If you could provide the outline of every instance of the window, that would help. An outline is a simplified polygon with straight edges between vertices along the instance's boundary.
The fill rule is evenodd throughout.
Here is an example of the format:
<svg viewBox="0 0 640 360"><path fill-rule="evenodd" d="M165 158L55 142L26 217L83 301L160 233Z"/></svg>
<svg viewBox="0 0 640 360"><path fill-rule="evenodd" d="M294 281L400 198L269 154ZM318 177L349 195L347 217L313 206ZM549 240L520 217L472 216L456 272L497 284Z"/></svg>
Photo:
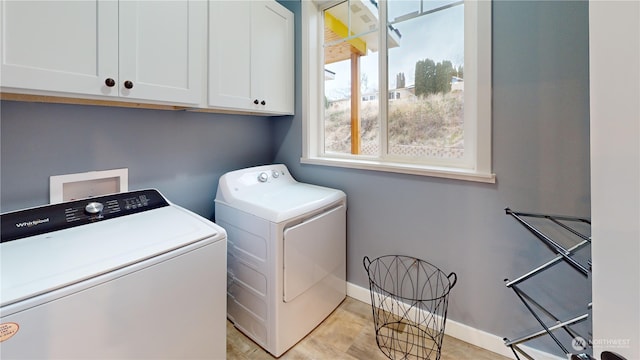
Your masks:
<svg viewBox="0 0 640 360"><path fill-rule="evenodd" d="M495 176L491 171L491 1L363 0L302 0L303 42L303 162L307 163L406 173L488 182L495 182Z"/></svg>

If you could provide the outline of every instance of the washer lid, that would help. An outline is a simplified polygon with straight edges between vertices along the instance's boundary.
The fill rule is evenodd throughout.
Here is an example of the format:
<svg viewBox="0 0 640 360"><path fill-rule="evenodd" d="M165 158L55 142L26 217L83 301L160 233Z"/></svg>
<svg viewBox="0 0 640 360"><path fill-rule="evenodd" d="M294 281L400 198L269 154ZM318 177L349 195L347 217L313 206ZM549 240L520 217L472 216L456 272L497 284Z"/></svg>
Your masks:
<svg viewBox="0 0 640 360"><path fill-rule="evenodd" d="M226 238L225 230L211 222L175 205L172 205L143 212L24 238L0 243L0 306L4 306L77 283L83 280L107 273L205 239L212 241L222 240Z"/></svg>
<svg viewBox="0 0 640 360"><path fill-rule="evenodd" d="M345 193L339 190L315 185L297 182L289 173L287 167L281 164L277 164L237 170L223 175L220 179L215 201L254 215L272 222L277 223L311 212L346 198Z"/></svg>

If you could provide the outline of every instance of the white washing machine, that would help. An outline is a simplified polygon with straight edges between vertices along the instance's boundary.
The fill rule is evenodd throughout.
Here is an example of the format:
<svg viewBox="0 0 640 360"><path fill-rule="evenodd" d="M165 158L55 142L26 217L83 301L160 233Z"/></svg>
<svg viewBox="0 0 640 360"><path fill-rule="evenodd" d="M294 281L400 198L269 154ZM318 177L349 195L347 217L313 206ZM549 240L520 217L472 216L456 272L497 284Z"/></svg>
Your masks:
<svg viewBox="0 0 640 360"><path fill-rule="evenodd" d="M0 250L0 352L4 359L225 359L226 352L226 231L218 225L169 202L157 190L141 190L34 208L1 215L2 239Z"/></svg>
<svg viewBox="0 0 640 360"><path fill-rule="evenodd" d="M227 315L233 325L277 358L304 337L327 317L344 299L346 294L346 195L340 190L297 182L291 175L285 165L277 164L237 170L223 175L220 179L215 202L216 223L228 230L228 266Z"/></svg>

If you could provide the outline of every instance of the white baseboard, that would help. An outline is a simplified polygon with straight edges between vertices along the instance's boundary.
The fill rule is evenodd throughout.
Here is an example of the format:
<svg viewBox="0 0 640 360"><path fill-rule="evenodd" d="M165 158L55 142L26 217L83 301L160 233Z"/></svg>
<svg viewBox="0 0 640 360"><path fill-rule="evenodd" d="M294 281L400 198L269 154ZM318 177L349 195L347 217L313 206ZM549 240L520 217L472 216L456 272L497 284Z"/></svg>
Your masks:
<svg viewBox="0 0 640 360"><path fill-rule="evenodd" d="M489 333L449 319L446 322L445 332L446 334L471 344L515 360L515 358L512 351L505 345L502 337L495 335ZM371 297L369 289L361 287L351 283L347 283L347 294L348 296L371 305ZM520 346L525 352L537 360L567 360L564 358L560 357L544 352L525 346Z"/></svg>

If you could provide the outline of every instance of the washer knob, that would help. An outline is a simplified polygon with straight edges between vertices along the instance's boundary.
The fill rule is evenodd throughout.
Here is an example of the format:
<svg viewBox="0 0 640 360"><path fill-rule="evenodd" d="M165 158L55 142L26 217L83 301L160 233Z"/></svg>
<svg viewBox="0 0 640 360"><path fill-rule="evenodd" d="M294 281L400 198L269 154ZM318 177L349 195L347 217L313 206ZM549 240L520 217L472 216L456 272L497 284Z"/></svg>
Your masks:
<svg viewBox="0 0 640 360"><path fill-rule="evenodd" d="M272 177L274 178L278 178L280 174L279 173L277 170L273 170L272 173Z"/></svg>
<svg viewBox="0 0 640 360"><path fill-rule="evenodd" d="M88 204L87 204L85 208L86 213L91 214L97 214L101 213L104 207L102 203L96 202L92 202Z"/></svg>
<svg viewBox="0 0 640 360"><path fill-rule="evenodd" d="M261 172L258 177L258 181L263 183L267 181L268 179L268 174L265 172Z"/></svg>

